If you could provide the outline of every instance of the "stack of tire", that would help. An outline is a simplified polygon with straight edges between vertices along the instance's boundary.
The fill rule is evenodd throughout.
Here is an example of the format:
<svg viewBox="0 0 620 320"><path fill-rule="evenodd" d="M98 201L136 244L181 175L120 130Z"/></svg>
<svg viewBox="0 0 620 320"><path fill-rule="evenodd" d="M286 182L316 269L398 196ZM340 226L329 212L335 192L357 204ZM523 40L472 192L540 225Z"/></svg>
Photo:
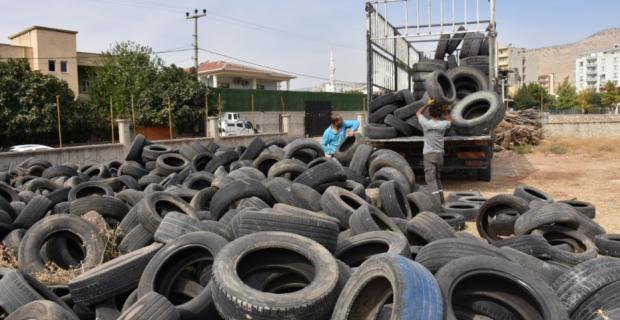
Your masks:
<svg viewBox="0 0 620 320"><path fill-rule="evenodd" d="M313 139L263 141L256 137L249 145L233 148L195 142L177 150L136 137L125 160L84 165L56 164L33 158L0 175L0 230L4 249L17 252L17 266L0 269L0 315L9 319L140 319L163 320L190 319L505 319L569 319L595 319L600 313L611 318L619 309L620 259L609 257L597 258L588 239L593 236L601 254L618 255L612 236L605 236L603 230L583 215L589 208L573 201L563 205L539 197L545 193L520 186L513 195L490 198L480 206L476 218L506 239L496 240L481 230L482 239L454 228L463 228L463 215L443 213L440 203L423 187L416 185L412 169L402 157L389 149L374 150L358 137L349 138L333 159L325 159L321 146ZM51 262L61 269L78 269L80 274L65 283L41 283L40 275ZM454 194L455 199L466 202L465 194ZM112 229L116 239L105 236Z"/></svg>
<svg viewBox="0 0 620 320"><path fill-rule="evenodd" d="M505 112L503 103L498 95L490 89L488 77L488 37L480 33L465 33L463 29L459 29L462 33L441 36L434 59L424 59L413 65L413 88L385 94L372 100L369 105L369 125L365 127L365 135L373 139L386 139L422 135L422 130L415 113L431 98L439 105L448 105L452 116L454 130L447 131L447 135L475 136L491 133L503 118ZM462 42L458 62L454 53Z"/></svg>

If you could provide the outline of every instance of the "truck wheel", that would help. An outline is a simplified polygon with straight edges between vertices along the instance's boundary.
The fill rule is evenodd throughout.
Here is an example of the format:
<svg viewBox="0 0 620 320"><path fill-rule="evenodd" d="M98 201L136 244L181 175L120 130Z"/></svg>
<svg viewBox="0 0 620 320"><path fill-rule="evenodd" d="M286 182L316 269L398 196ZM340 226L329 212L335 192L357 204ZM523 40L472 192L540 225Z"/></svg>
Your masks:
<svg viewBox="0 0 620 320"><path fill-rule="evenodd" d="M492 178L492 168L490 164L489 165L486 169L479 169L477 172L477 179L480 181L490 182Z"/></svg>

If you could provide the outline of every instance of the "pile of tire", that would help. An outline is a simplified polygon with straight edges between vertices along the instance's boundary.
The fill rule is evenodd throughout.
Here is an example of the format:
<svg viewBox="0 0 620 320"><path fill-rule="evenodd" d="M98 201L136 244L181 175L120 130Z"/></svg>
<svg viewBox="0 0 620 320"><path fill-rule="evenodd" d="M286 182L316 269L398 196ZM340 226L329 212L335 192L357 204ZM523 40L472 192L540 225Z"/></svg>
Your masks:
<svg viewBox="0 0 620 320"><path fill-rule="evenodd" d="M426 58L413 65L413 88L388 93L374 98L369 104L368 126L365 127L365 135L373 139L387 139L422 135L422 130L415 113L431 98L439 105L449 105L453 128L445 134L449 135L472 136L491 133L504 117L505 109L502 99L490 88L488 74L488 37L480 33L464 32L464 29L459 29L460 33L442 36L439 42L433 59ZM461 44L458 62L454 53Z"/></svg>
<svg viewBox="0 0 620 320"><path fill-rule="evenodd" d="M330 159L325 158L321 146L313 139L263 141L256 137L248 146L232 148L196 142L176 150L136 137L125 160L86 165L54 164L33 157L0 176L0 234L5 248L17 252L17 267L0 269L0 317L14 319L309 319L569 319L597 319L598 314L618 314L620 259L596 256L591 237L603 255L616 256L614 238L585 216L593 207L574 201L555 203L541 191L520 185L513 195L502 195L483 201L477 194L451 193L449 208L416 182L410 166L398 153L383 149L375 150L354 137ZM44 284L36 278L50 261L63 269L79 267L80 274L65 283ZM455 204L477 202L475 215L483 239L463 231L464 214L441 211L463 209ZM101 227L113 229L118 241L111 241L100 234ZM114 257L105 252L111 247L120 253Z"/></svg>

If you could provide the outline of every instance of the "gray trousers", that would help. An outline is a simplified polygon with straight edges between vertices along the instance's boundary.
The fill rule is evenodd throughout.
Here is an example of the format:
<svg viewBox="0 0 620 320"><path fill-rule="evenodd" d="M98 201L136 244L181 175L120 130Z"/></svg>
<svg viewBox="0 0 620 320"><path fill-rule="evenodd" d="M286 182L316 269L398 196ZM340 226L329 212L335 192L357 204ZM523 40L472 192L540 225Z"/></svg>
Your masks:
<svg viewBox="0 0 620 320"><path fill-rule="evenodd" d="M425 178L426 182L430 189L430 191L443 197L443 187L441 182L440 171L443 166L444 162L444 154L439 152L434 153L423 154L424 166Z"/></svg>

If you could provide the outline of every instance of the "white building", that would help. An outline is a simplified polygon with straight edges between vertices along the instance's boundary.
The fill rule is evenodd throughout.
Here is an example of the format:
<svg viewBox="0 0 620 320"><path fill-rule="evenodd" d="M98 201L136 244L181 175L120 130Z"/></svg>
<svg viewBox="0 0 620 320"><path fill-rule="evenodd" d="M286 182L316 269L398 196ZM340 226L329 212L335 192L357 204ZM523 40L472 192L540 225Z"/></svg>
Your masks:
<svg viewBox="0 0 620 320"><path fill-rule="evenodd" d="M231 62L221 61L210 61L199 64L198 73L200 80L210 87L217 88L243 89L256 90L290 90L290 80L295 78L295 76L256 68Z"/></svg>
<svg viewBox="0 0 620 320"><path fill-rule="evenodd" d="M575 67L576 91L592 88L599 92L604 87L607 82L611 80L617 85L620 80L620 43L612 49L581 55L577 57Z"/></svg>

